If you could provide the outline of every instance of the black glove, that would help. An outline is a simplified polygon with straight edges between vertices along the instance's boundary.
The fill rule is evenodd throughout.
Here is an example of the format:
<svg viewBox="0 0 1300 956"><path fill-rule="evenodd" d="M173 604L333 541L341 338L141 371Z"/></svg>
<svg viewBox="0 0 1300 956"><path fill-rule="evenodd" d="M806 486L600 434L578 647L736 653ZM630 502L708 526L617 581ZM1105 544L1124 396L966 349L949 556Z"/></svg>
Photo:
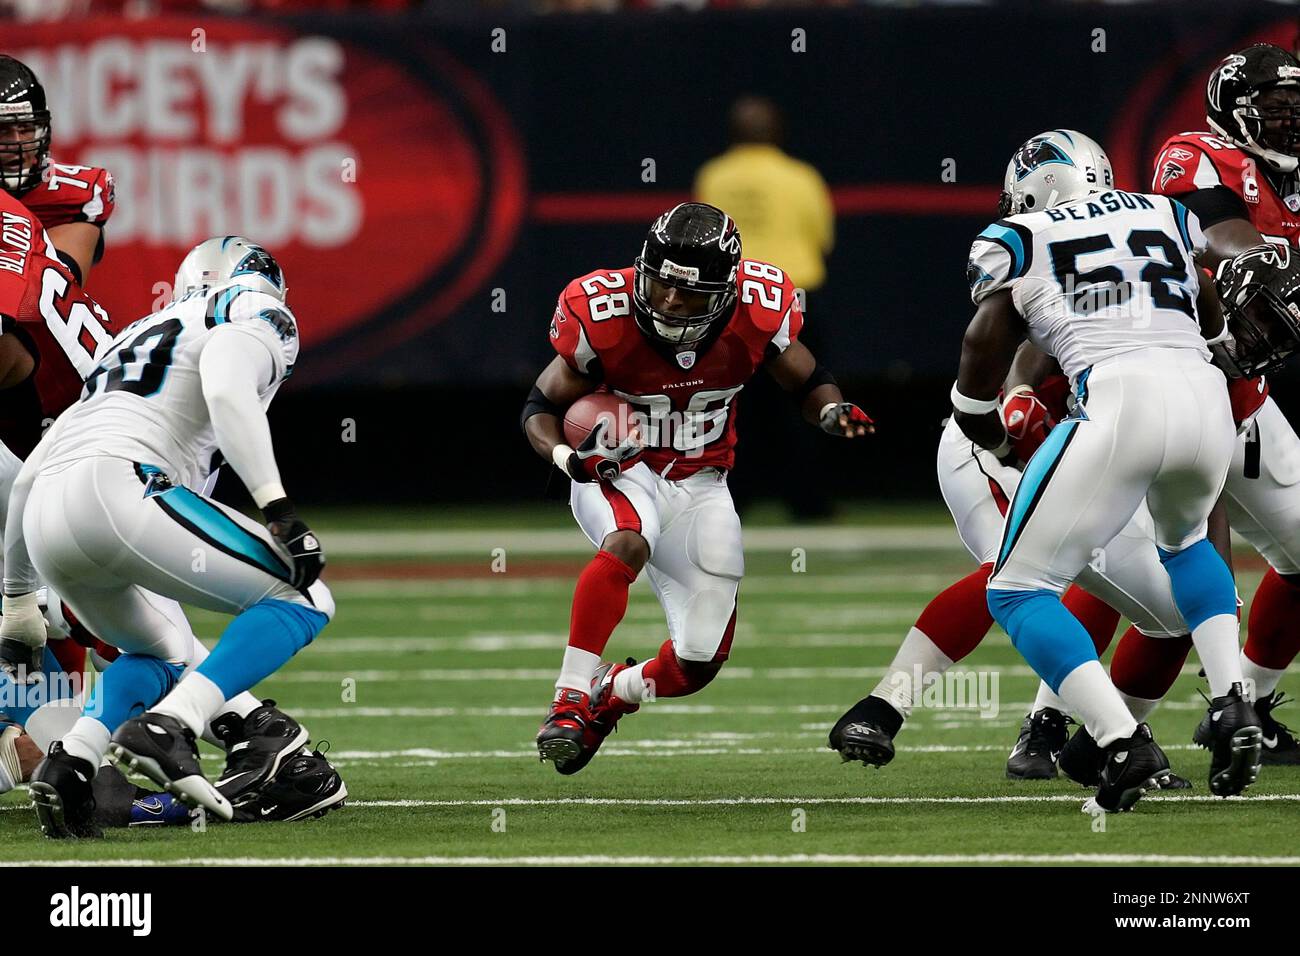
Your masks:
<svg viewBox="0 0 1300 956"><path fill-rule="evenodd" d="M262 509L268 531L288 549L293 560L291 583L296 590L305 590L318 579L326 563L323 550L318 539L298 516L288 498L280 498L271 502Z"/></svg>

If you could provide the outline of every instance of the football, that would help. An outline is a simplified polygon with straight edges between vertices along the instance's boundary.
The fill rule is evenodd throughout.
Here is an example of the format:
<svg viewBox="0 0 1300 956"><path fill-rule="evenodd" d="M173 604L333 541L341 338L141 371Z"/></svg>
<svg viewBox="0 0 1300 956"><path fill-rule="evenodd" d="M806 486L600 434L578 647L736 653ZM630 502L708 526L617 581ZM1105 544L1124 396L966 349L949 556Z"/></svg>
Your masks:
<svg viewBox="0 0 1300 956"><path fill-rule="evenodd" d="M606 433L605 443L612 447L624 440L635 426L635 414L630 404L612 393L601 391L587 395L577 400L566 410L563 425L566 441L575 448L585 441L602 417L610 418L611 423Z"/></svg>

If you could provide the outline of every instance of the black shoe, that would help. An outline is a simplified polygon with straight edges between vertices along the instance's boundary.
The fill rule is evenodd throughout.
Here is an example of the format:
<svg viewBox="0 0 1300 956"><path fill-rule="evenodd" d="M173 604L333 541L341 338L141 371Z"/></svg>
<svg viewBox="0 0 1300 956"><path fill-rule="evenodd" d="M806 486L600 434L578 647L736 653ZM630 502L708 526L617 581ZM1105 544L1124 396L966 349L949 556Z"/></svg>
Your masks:
<svg viewBox="0 0 1300 956"><path fill-rule="evenodd" d="M1104 749L1104 762L1100 773L1096 795L1091 802L1106 812L1123 812L1129 810L1149 790L1158 789L1165 777L1170 775L1169 764L1166 756L1154 740L1149 727L1143 722L1131 737L1116 741Z"/></svg>
<svg viewBox="0 0 1300 956"><path fill-rule="evenodd" d="M222 742L227 752L227 759L224 770L214 785L226 799L235 804L242 793L254 790L272 778L286 760L295 755L309 742L309 733L296 720L278 709L275 701L268 699L244 718L232 712L224 714L211 721L212 731Z"/></svg>
<svg viewBox="0 0 1300 956"><path fill-rule="evenodd" d="M1058 767L1067 778L1089 789L1095 789L1100 782L1101 771L1105 761L1105 754L1084 727L1079 727L1063 748L1058 758ZM1171 772L1168 776L1158 779L1160 790L1185 790L1194 788L1189 780Z"/></svg>
<svg viewBox="0 0 1300 956"><path fill-rule="evenodd" d="M1243 698L1241 684L1234 684L1226 695L1212 699L1208 719L1211 730L1211 756L1209 784L1211 792L1218 796L1232 796L1240 793L1257 780L1263 748L1261 722L1253 706Z"/></svg>
<svg viewBox="0 0 1300 956"><path fill-rule="evenodd" d="M1300 743L1287 726L1277 721L1272 715L1272 710L1291 700L1276 690L1271 694L1255 701L1255 709L1260 721L1263 748L1261 762L1270 765L1300 765Z"/></svg>
<svg viewBox="0 0 1300 956"><path fill-rule="evenodd" d="M109 749L110 758L125 772L134 771L142 774L191 807L201 806L223 820L230 820L234 814L231 804L203 775L199 765L194 733L173 717L150 711L121 725L114 734Z"/></svg>
<svg viewBox="0 0 1300 956"><path fill-rule="evenodd" d="M1006 778L1016 780L1041 779L1053 779L1058 776L1056 762L1067 741L1068 725L1074 722L1070 717L1052 708L1045 708L1026 717L1022 724L1017 742L1008 758L1006 766Z"/></svg>
<svg viewBox="0 0 1300 956"><path fill-rule="evenodd" d="M893 739L901 728L903 719L899 712L881 698L868 696L849 709L834 725L829 736L829 747L839 752L844 762L859 760L866 766L884 766L892 760L895 754Z"/></svg>
<svg viewBox="0 0 1300 956"><path fill-rule="evenodd" d="M235 805L235 822L277 821L286 822L322 816L332 809L343 806L347 790L342 778L318 749L309 753L305 751L286 759L267 783L253 791L245 790Z"/></svg>
<svg viewBox="0 0 1300 956"><path fill-rule="evenodd" d="M36 768L28 786L42 831L48 838L96 838L104 836L94 818L96 806L93 789L94 768L85 760L66 753L60 740L51 744L47 755Z"/></svg>

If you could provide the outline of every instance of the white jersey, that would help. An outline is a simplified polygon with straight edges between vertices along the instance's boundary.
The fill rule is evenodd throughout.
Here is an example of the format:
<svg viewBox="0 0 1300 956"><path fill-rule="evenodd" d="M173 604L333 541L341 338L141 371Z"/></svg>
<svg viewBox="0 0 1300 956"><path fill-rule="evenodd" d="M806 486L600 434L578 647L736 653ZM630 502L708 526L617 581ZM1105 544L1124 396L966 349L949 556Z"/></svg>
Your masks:
<svg viewBox="0 0 1300 956"><path fill-rule="evenodd" d="M1197 350L1207 362L1212 358L1200 331L1196 308L1200 277L1192 256L1205 248L1205 239L1196 216L1171 197L1110 190L1064 205L998 220L979 234L972 247L967 274L975 304L999 289L1010 288L1013 304L1027 324L1030 341L1056 359L1072 382L1087 368L1120 354L1153 347Z"/></svg>
<svg viewBox="0 0 1300 956"><path fill-rule="evenodd" d="M160 468L174 483L197 489L214 467L217 444L200 377L199 362L203 349L214 335L245 334L263 343L273 358L274 374L258 388L263 410L267 409L282 380L292 372L299 346L296 320L286 305L275 297L235 284L187 295L164 310L136 321L114 340L86 382L80 401L66 410L53 427L42 471L56 471L78 460L105 455Z"/></svg>

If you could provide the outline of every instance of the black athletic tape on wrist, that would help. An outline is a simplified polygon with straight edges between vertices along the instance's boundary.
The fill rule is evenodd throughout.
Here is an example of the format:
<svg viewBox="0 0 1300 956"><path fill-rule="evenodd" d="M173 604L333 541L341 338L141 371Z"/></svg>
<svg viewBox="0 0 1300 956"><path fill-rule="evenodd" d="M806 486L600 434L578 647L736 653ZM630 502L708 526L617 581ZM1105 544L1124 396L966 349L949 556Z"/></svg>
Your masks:
<svg viewBox="0 0 1300 956"><path fill-rule="evenodd" d="M817 388L823 385L837 385L836 379L826 367L818 363L808 378L800 387L797 393L797 398L802 402Z"/></svg>
<svg viewBox="0 0 1300 956"><path fill-rule="evenodd" d="M534 385L528 397L521 413L520 426L523 430L528 419L537 414L542 413L551 414L558 418L563 418L563 409L545 395L540 388Z"/></svg>

